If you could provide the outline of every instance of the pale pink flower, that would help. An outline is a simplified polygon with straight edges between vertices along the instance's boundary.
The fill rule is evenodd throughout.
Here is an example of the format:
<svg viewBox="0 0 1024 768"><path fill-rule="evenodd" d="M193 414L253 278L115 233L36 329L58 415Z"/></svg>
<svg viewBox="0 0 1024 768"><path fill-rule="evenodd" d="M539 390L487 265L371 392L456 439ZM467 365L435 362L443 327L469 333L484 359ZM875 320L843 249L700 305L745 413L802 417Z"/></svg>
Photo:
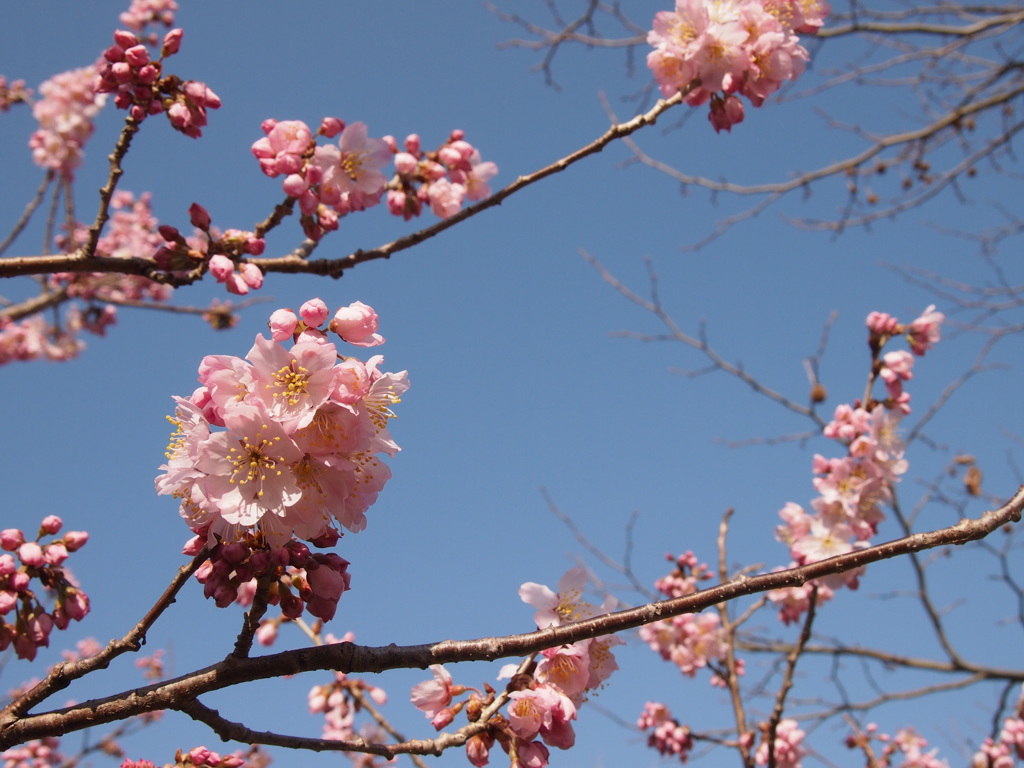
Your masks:
<svg viewBox="0 0 1024 768"><path fill-rule="evenodd" d="M466 194L466 187L461 184L453 183L444 177L430 184L427 190L427 196L432 212L440 218L447 218L455 214L461 209L462 201Z"/></svg>
<svg viewBox="0 0 1024 768"><path fill-rule="evenodd" d="M544 585L532 582L524 583L519 590L519 596L526 603L538 609L533 617L538 628L543 629L549 626L558 626L604 614L615 608L616 600L610 596L600 609L582 599L583 591L587 581L587 572L585 566L576 566L565 573L559 582L559 590L557 594Z"/></svg>
<svg viewBox="0 0 1024 768"><path fill-rule="evenodd" d="M271 418L263 406L241 404L223 415L228 431L214 433L201 445L195 467L208 476L202 481L207 494L225 524L256 527L265 515L286 515L286 509L302 497L291 466L303 456L298 448L279 424ZM215 523L210 537L221 527Z"/></svg>
<svg viewBox="0 0 1024 768"><path fill-rule="evenodd" d="M774 744L774 753L775 765L781 768L799 768L801 759L807 754L801 744L806 735L799 727L797 721L788 718L780 721L776 730ZM768 761L768 745L763 740L756 753L755 758L758 765L765 765Z"/></svg>
<svg viewBox="0 0 1024 768"><path fill-rule="evenodd" d="M498 166L492 161L482 162L479 150L475 150L469 159L471 170L466 176L465 185L467 199L474 201L481 200L491 195L491 188L488 182L498 173Z"/></svg>
<svg viewBox="0 0 1024 768"><path fill-rule="evenodd" d="M813 520L808 534L794 542L791 548L792 556L801 564L811 563L853 551L851 541L853 534L850 526L841 524L828 526L819 520Z"/></svg>
<svg viewBox="0 0 1024 768"><path fill-rule="evenodd" d="M360 121L347 125L342 133L337 147L332 145L318 146L311 162L323 172L319 185L319 196L321 201L327 205L334 207L342 203L342 195L346 193L359 193L370 196L380 193L388 180L380 169L391 161L392 153L386 142L381 139L368 138L366 125Z"/></svg>
<svg viewBox="0 0 1024 768"><path fill-rule="evenodd" d="M519 738L525 741L529 741L536 737L544 725L550 722L551 715L549 711L552 701L552 691L546 687L535 689L516 690L509 695L510 701L507 710L511 729Z"/></svg>
<svg viewBox="0 0 1024 768"><path fill-rule="evenodd" d="M542 652L535 676L538 681L555 686L567 696L574 697L588 688L590 660L588 651L589 641L583 641L571 645L548 649Z"/></svg>
<svg viewBox="0 0 1024 768"><path fill-rule="evenodd" d="M255 142L250 149L259 162L261 168L266 175L273 177L283 174L298 174L306 163L303 156L314 144L311 131L303 121L282 121L280 122L265 122L263 126L267 133L265 137Z"/></svg>
<svg viewBox="0 0 1024 768"><path fill-rule="evenodd" d="M433 676L433 680L424 681L413 686L411 690L411 701L415 707L423 711L428 719L432 718L451 703L453 694L452 677L442 665L430 665L429 669Z"/></svg>
<svg viewBox="0 0 1024 768"><path fill-rule="evenodd" d="M289 350L279 343L259 335L247 355L253 366L254 393L265 405L270 416L284 425L289 433L311 422L317 408L326 402L335 386L334 364L337 360L337 352L333 344L297 343Z"/></svg>
<svg viewBox="0 0 1024 768"><path fill-rule="evenodd" d="M930 305L922 314L907 326L907 337L914 355L922 356L941 339L941 324L945 319L945 314L935 311L935 305Z"/></svg>

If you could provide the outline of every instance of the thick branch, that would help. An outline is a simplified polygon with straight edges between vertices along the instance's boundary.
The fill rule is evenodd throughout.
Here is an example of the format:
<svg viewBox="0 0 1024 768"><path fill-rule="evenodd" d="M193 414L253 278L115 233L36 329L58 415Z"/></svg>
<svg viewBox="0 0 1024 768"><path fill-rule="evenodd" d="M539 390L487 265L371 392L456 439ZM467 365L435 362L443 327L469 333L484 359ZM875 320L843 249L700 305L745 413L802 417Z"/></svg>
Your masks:
<svg viewBox="0 0 1024 768"><path fill-rule="evenodd" d="M913 535L793 569L737 579L700 592L559 627L553 627L526 634L461 641L445 641L412 646L365 647L347 643L291 651L255 658L231 658L175 679L23 719L10 716L0 725L0 750L45 735L61 734L151 711L176 708L202 694L257 679L266 679L316 670L334 670L349 673L377 673L396 668L424 668L434 664L523 656L551 647L626 630L685 613L698 612L722 602L778 588L800 586L813 579L858 568L874 562L942 546L957 545L982 538L1000 527L1020 520L1024 504L1024 486L1006 504L975 519L965 519L947 528Z"/></svg>

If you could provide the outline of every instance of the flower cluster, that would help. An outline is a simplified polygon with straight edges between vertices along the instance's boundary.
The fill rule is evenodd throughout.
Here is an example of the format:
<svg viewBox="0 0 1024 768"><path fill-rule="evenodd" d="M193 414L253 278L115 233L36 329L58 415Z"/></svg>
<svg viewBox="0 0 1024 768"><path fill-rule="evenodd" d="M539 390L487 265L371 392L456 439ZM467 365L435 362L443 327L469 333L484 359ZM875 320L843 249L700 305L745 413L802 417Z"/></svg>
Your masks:
<svg viewBox="0 0 1024 768"><path fill-rule="evenodd" d="M387 694L383 689L368 684L340 672L334 672L334 682L325 685L313 686L308 695L308 706L311 714L323 713L324 719L322 738L334 740L350 740L354 738L362 738L368 743L384 743L386 735L374 724L365 724L357 730L355 724L355 716L362 707L360 701L365 696L378 705L387 704ZM345 638L349 641L352 637L350 632Z"/></svg>
<svg viewBox="0 0 1024 768"><path fill-rule="evenodd" d="M808 753L802 744L806 734L799 726L796 720L786 718L778 722L773 743L773 764L779 768L800 768L801 760ZM758 765L767 765L769 761L769 745L767 728L764 728L762 741L755 754L755 760Z"/></svg>
<svg viewBox="0 0 1024 768"><path fill-rule="evenodd" d="M89 598L66 571L63 565L70 553L79 550L88 541L88 534L80 531L67 532L61 537L44 544L40 540L45 536L56 536L63 526L62 520L53 514L43 518L36 539L29 541L21 530L12 528L0 531L0 578L0 616L6 617L0 623L0 651L12 645L18 657L33 661L39 647L48 647L50 633L54 626L65 630L72 620L81 621L89 611ZM53 596L54 604L50 611L45 608L31 588L34 579ZM12 624L6 618L13 610L15 617Z"/></svg>
<svg viewBox="0 0 1024 768"><path fill-rule="evenodd" d="M640 637L665 660L674 663L685 676L694 677L698 670L724 661L727 653L727 641L718 613L710 612L697 615L685 614L645 625L640 628ZM655 582L656 588L668 599L680 597L697 592L699 582L711 578L711 574L706 564L699 563L694 553L689 551L679 556L667 555L667 559L675 564L673 571ZM711 683L718 686L721 682L721 677L716 670ZM742 674L742 664L739 670Z"/></svg>
<svg viewBox="0 0 1024 768"><path fill-rule="evenodd" d="M60 768L67 765L67 758L59 751L60 741L57 737L44 737L43 739L33 740L7 750L0 755L4 762L4 768L20 768L24 767L39 768Z"/></svg>
<svg viewBox="0 0 1024 768"><path fill-rule="evenodd" d="M114 44L104 52L101 66L96 76L95 91L100 94L113 93L115 105L120 109L125 109L137 123L149 116L165 112L172 127L189 137L199 138L206 123L208 110L220 108L220 98L204 83L197 81L183 81L174 75L162 77L163 60L179 51L183 35L182 29L172 29L164 35L159 58L153 59L146 45L141 42L136 34L127 30L117 30L114 34Z"/></svg>
<svg viewBox="0 0 1024 768"><path fill-rule="evenodd" d="M328 621L334 617L341 595L350 588L349 562L334 553L312 553L305 544L293 540L280 547L269 547L262 537L246 533L239 541L225 542L221 541L209 548L209 558L196 572L196 579L204 584L204 596L213 599L218 607L226 607L235 601L244 606L250 605L259 585L265 585L262 597L269 605L280 606L283 618L291 620L299 618L304 609L321 620ZM201 532L185 546L184 554L194 555L199 553L206 542L206 532ZM334 547L341 535L332 530L311 542L321 548ZM266 644L268 639L264 636L260 641Z"/></svg>
<svg viewBox="0 0 1024 768"><path fill-rule="evenodd" d="M244 261L247 256L258 256L264 252L265 240L250 231L230 229L223 232L212 226L211 217L207 209L195 202L189 209L190 221L196 229L196 234L187 238L175 227L166 224L158 228L162 243L155 251L154 259L161 268L171 271L185 271L193 269L205 261L205 266L218 283L224 284L230 293L242 296L263 286L263 272L254 264Z"/></svg>
<svg viewBox="0 0 1024 768"><path fill-rule="evenodd" d="M187 751L177 750L173 764L169 763L165 768L247 768L265 764L265 759L263 755L257 755L255 760L247 760L248 755L237 752L227 755L222 755L203 746L197 746ZM125 759L121 764L120 768L157 768L153 762L145 759L137 760Z"/></svg>
<svg viewBox="0 0 1024 768"><path fill-rule="evenodd" d="M876 723L869 723L864 729L850 735L846 738L846 746L851 749L859 749L869 756L872 763L882 768L889 768L897 764L901 768L948 768L948 762L937 757L938 749L934 748L927 752L922 751L929 743L912 728L901 729L895 736L880 732ZM1003 768L1013 768L1013 760L1003 765L985 762L982 752L975 756L975 764L980 768L989 768L994 765ZM879 751L871 746L871 741L876 741L883 745ZM978 763L980 757L982 762Z"/></svg>
<svg viewBox="0 0 1024 768"><path fill-rule="evenodd" d="M426 153L422 150L420 137L414 133L405 139L403 151L397 151L394 158L396 175L388 190L387 203L390 212L407 220L420 214L425 203L439 218L447 218L459 211L464 200L477 201L487 197L492 193L488 181L498 173L496 163L482 161L479 151L465 140L463 130L454 130L447 142L435 152Z"/></svg>
<svg viewBox="0 0 1024 768"><path fill-rule="evenodd" d="M647 62L663 94L668 97L683 89L689 89L684 101L694 107L711 101L709 118L716 131L727 130L744 119L744 107L737 95L743 95L757 108L787 80L794 80L801 75L809 58L807 51L799 43L797 32L813 34L821 27L830 7L822 0L719 0L713 3L702 0L676 0L675 11L663 11L656 14L648 41L655 49L648 54Z"/></svg>
<svg viewBox="0 0 1024 768"><path fill-rule="evenodd" d="M39 90L42 97L34 105L33 114L40 126L28 139L34 162L41 167L58 172L69 179L83 160L83 147L93 132L95 118L104 105L106 96L93 90L98 71L93 65L58 74L40 85Z"/></svg>
<svg viewBox="0 0 1024 768"><path fill-rule="evenodd" d="M502 668L499 679L509 678L507 716L496 715L489 721L487 729L473 736L466 744L468 760L477 767L488 765L490 748L497 742L512 758L512 764L532 768L544 768L548 763L550 746L568 750L576 742L572 723L577 717L578 708L618 667L610 649L623 642L613 636L585 640L544 650L536 661L518 667L509 664ZM587 579L586 568L574 567L561 578L557 594L546 586L530 582L522 585L518 593L524 601L536 608L535 621L539 629L561 625L605 614L617 604L610 596L600 608L585 601L581 597ZM485 685L486 699L475 689L453 684L450 674L441 665L432 665L433 680L418 683L411 691L411 700L439 730L450 724L463 708L471 722L479 720L483 707L494 702L494 689ZM468 701L453 702L454 697L472 691Z"/></svg>
<svg viewBox="0 0 1024 768"><path fill-rule="evenodd" d="M7 112L10 108L12 104L27 102L31 99L31 91L25 88L25 81L20 79L8 82L6 76L0 74L0 113Z"/></svg>
<svg viewBox="0 0 1024 768"><path fill-rule="evenodd" d="M159 233L160 225L153 212L151 194L146 192L137 197L131 192L120 190L113 194L110 205L110 216L106 232L97 242L95 253L98 257L130 259L151 257L163 241ZM167 301L173 292L171 287L138 275L123 275L111 273L55 273L49 280L50 290L66 290L69 296L89 302L114 302ZM58 244L69 252L88 238L86 226L78 223L72 235L59 238ZM108 304L103 310L112 315L116 317L116 309ZM98 308L92 305L86 316L98 315ZM97 331L86 325L87 330Z"/></svg>
<svg viewBox="0 0 1024 768"><path fill-rule="evenodd" d="M376 456L382 452L393 456L399 449L386 430L392 407L408 387L406 372L388 374L378 370L383 358L376 355L366 362L342 357L321 327L331 314L324 302L316 298L302 305L290 350L277 340L258 335L246 360L226 355L206 356L199 367L200 387L188 398L177 397L176 415L170 419L177 428L167 452L168 460L155 482L157 491L181 499L181 516L211 544L240 542L250 533L274 549L284 546L292 537L314 540L331 535L338 525L356 533L366 527L365 513L391 474Z"/></svg>
<svg viewBox="0 0 1024 768"><path fill-rule="evenodd" d="M323 118L316 135L338 139L337 144L318 145L311 129L305 122L265 120L261 126L265 136L251 146L264 174L271 177L284 176L282 191L298 202L304 231L312 240L318 240L328 231L336 230L340 217L378 205L386 192L389 212L407 219L420 215L425 204L438 216L445 218L457 212L465 199L478 200L491 194L487 181L497 173L496 164L481 161L479 151L466 141L461 130L453 131L446 143L435 152L424 153L417 135L408 136L400 152L394 137L370 138L364 122L347 124L338 118ZM390 180L383 170L394 159L396 173Z"/></svg>
<svg viewBox="0 0 1024 768"><path fill-rule="evenodd" d="M820 495L811 502L812 513L790 501L779 513L785 523L776 529L776 538L789 546L796 567L866 547L884 517L881 505L891 500L891 487L907 470L903 443L898 434L899 422L909 410L910 395L902 390L902 382L911 378L912 355L904 351L882 353L883 346L895 336L906 335L915 354L921 355L939 340L943 315L932 306L906 327L889 315L872 311L867 320L872 358L872 380L881 379L885 384L887 398L839 405L823 431L824 435L845 445L848 455L831 459L818 454L813 458L814 486ZM815 582L770 592L768 597L780 607L779 618L785 623L796 621L808 607L811 590L818 588L818 601L829 599L834 589L844 586L856 588L863 569L856 569Z"/></svg>
<svg viewBox="0 0 1024 768"><path fill-rule="evenodd" d="M1024 685L1022 691L1015 708L1014 715L1004 719L1003 726L996 740L986 738L980 749L974 756L972 762L972 768L1013 768L1016 764L1015 760L1024 761Z"/></svg>
<svg viewBox="0 0 1024 768"><path fill-rule="evenodd" d="M176 0L132 0L128 10L122 13L119 18L124 26L141 33L148 24L161 24L166 27L172 27L178 7Z"/></svg>
<svg viewBox="0 0 1024 768"><path fill-rule="evenodd" d="M42 316L37 314L20 321L16 321L6 317L0 317L0 365L16 361L28 361L42 358L54 361L65 361L76 357L84 346L84 342L76 338L76 334L80 327L74 317L69 317L65 327L49 326Z"/></svg>
<svg viewBox="0 0 1024 768"><path fill-rule="evenodd" d="M674 756L685 763L693 746L693 741L690 729L686 726L679 724L672 716L667 706L661 703L647 702L643 711L638 719L637 726L641 731L653 730L648 736L647 745L664 756Z"/></svg>

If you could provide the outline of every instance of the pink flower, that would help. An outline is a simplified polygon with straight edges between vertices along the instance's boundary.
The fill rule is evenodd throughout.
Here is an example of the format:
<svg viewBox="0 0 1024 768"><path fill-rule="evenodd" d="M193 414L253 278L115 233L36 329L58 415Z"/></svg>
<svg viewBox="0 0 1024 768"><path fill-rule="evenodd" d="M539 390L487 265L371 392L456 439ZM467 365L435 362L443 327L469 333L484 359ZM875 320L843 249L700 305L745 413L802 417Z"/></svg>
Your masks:
<svg viewBox="0 0 1024 768"><path fill-rule="evenodd" d="M411 690L411 700L415 707L423 711L428 719L432 718L451 703L453 694L452 677L442 665L433 665L429 667L434 679L422 682L413 686Z"/></svg>
<svg viewBox="0 0 1024 768"><path fill-rule="evenodd" d="M585 566L576 566L565 573L559 583L559 590L557 594L544 585L532 582L524 583L519 590L519 596L525 602L538 609L533 619L540 630L550 626L558 626L603 614L613 609L616 603L614 598L609 597L600 609L582 599L582 593L587 581L587 572Z"/></svg>
<svg viewBox="0 0 1024 768"><path fill-rule="evenodd" d="M378 317L373 308L357 300L347 307L339 308L330 324L330 330L336 333L345 341L357 346L368 347L377 346L385 342L384 337L377 333L378 327Z"/></svg>
<svg viewBox="0 0 1024 768"><path fill-rule="evenodd" d="M324 204L335 207L342 203L342 194L359 193L368 197L382 192L388 178L379 170L391 161L392 153L386 142L381 139L368 138L366 125L360 121L348 125L342 133L337 147L330 145L317 147L311 163L322 172L319 197Z"/></svg>
<svg viewBox="0 0 1024 768"><path fill-rule="evenodd" d="M214 433L201 445L195 467L206 475L202 485L224 525L257 526L265 515L286 516L286 509L300 500L301 493L291 467L302 455L298 448L279 424L271 418L264 407L242 403L223 415L228 431ZM222 527L215 522L211 536Z"/></svg>
<svg viewBox="0 0 1024 768"><path fill-rule="evenodd" d="M552 691L545 687L535 689L518 690L511 693L508 708L508 716L511 729L519 738L525 741L529 741L536 737L544 725L550 723L551 717L549 710L552 704Z"/></svg>
<svg viewBox="0 0 1024 768"><path fill-rule="evenodd" d="M536 676L539 681L553 685L566 695L572 697L576 696L588 688L590 659L588 651L589 641L545 650L537 666Z"/></svg>
<svg viewBox="0 0 1024 768"><path fill-rule="evenodd" d="M799 768L801 758L807 754L801 743L807 734L799 728L797 721L790 719L783 719L778 724L775 735L774 746L775 765L781 768ZM765 765L768 761L768 745L763 740L756 753L755 759L758 765Z"/></svg>
<svg viewBox="0 0 1024 768"><path fill-rule="evenodd" d="M866 317L866 325L873 336L890 336L895 332L898 325L898 319L886 313L873 311Z"/></svg>
<svg viewBox="0 0 1024 768"><path fill-rule="evenodd" d="M460 210L467 189L462 185L451 183L444 177L430 184L427 190L427 194L430 206L434 214L441 218L448 218Z"/></svg>
<svg viewBox="0 0 1024 768"><path fill-rule="evenodd" d="M334 364L337 360L337 351L332 344L296 343L289 351L277 342L259 335L246 357L253 363L252 373L254 394L262 401L271 417L285 425L290 432L308 424L317 409L326 402L335 386Z"/></svg>
<svg viewBox="0 0 1024 768"><path fill-rule="evenodd" d="M266 175L273 177L283 174L287 175L300 173L305 164L304 155L314 144L312 134L308 126L303 121L281 121L263 125L267 133L266 137L255 142L250 149L259 162L261 168Z"/></svg>
<svg viewBox="0 0 1024 768"><path fill-rule="evenodd" d="M941 324L945 319L944 313L935 311L935 305L931 305L907 327L907 337L914 355L922 356L941 339Z"/></svg>

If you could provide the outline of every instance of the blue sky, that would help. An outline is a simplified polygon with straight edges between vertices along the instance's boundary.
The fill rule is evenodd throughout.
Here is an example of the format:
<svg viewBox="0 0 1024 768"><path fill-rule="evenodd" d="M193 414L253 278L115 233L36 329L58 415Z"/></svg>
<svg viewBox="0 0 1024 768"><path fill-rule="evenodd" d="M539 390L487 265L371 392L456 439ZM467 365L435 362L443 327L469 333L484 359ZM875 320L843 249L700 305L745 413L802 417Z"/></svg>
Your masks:
<svg viewBox="0 0 1024 768"><path fill-rule="evenodd" d="M14 364L2 370L4 526L33 526L49 512L91 532L91 542L72 562L94 605L89 620L53 641L119 636L140 617L183 561L179 547L189 535L171 499L155 497L152 484L167 441L171 395L191 393L200 359L207 354L245 354L272 309L320 296L333 308L360 299L380 312L387 370L409 370L411 386L391 431L404 450L390 464L395 475L370 513L367 531L344 538L338 551L352 562L353 585L330 628L367 644L414 643L528 631L533 613L515 594L525 580L551 584L581 557L612 585L622 579L598 566L547 509L542 487L600 549L621 560L629 515L638 512L632 557L637 576L648 584L664 571L663 554L691 549L710 562L721 514L736 508L729 553L732 564L784 564L789 557L772 536L783 503L812 499L810 457L836 448L820 438L799 445L734 447L730 442L802 432L811 426L720 373L693 378L677 375L707 363L688 347L618 338L615 332L663 333L660 323L613 291L579 254L584 249L644 296L650 258L666 307L683 329L695 334L701 323L720 354L801 403L809 390L801 360L814 353L829 313L839 312L820 371L831 397L822 413L861 394L867 371L864 316L876 308L910 320L931 303L954 316L953 308L896 275L890 266L914 266L978 285L992 280L972 243L938 228L974 230L1000 222L995 202L1017 193L1007 178L981 172L965 206L945 198L896 220L834 237L793 228L785 217L834 215L843 206L842 181L825 184L805 201L793 197L696 252L682 250L747 202L680 192L677 182L631 163L626 148L617 145L408 252L359 267L337 281L271 274L260 294L274 301L247 311L235 331L217 334L191 318L122 310L119 324L74 362ZM151 192L158 219L185 229L191 202L206 205L218 226L248 229L281 198L279 181L265 178L248 150L266 117L317 122L325 114L368 123L371 135L419 133L430 148L458 127L500 170L496 187L548 164L601 134L608 125L601 93L625 119L647 74L628 79L620 52L567 50L555 62L560 91L545 86L533 55L496 46L521 33L475 3L439 6L388 1L362 4L182 3L183 48L170 64L181 77L207 81L224 102L199 141L188 140L157 120L146 123L127 160L122 189ZM715 135L701 110L674 131L680 110L635 137L642 148L690 173L751 183L776 180L835 158L858 141L813 114L820 106L843 120L899 121L896 94L854 89L752 110L731 135ZM988 370L955 395L913 450L901 493L908 509L956 452L971 452L985 471L985 490L1005 497L1019 484L1020 370ZM0 31L0 72L34 86L56 72L90 63L109 42L122 2L9 4ZM925 654L933 653L910 602L879 597L912 588L907 567L897 563L872 567L858 593L841 595L820 617L821 634ZM632 639L598 705L631 723L649 697L663 699L694 729L726 726L724 696L704 679L685 680ZM968 552L936 576L957 614L954 630L979 658L1012 660L1020 639L998 622L1013 611L998 586L984 580L989 563ZM212 663L228 653L241 613L214 608L193 585L150 637L150 648L168 647L176 675ZM255 728L318 736L321 722L306 715L305 693L326 678L313 676L210 698L206 703ZM890 732L913 722L956 763L952 744L987 733L993 690L976 688L956 702L883 709L877 721ZM637 735L584 706L575 750L553 755L554 766L657 765ZM23 109L2 115L4 232L16 219L40 179L26 148L32 118ZM919 363L909 389L920 414L972 360L981 343L975 334L956 333ZM380 209L347 218L318 251L325 257L373 247L434 221L401 222ZM122 115L108 108L99 120L75 189L80 218L89 218ZM175 748L216 741L181 715L130 741L134 756L167 761ZM409 686L425 675L401 672L374 681L390 693L393 719L409 737L430 737L428 723L406 703ZM68 693L78 700L138 684L130 659ZM815 746L841 766L857 760L841 747L844 730L815 733ZM813 699L828 669L809 661L794 696ZM494 680L500 663L451 670L466 686ZM296 221L268 238L268 254L285 252L301 240ZM224 292L204 284L179 292L177 303L202 306ZM953 523L950 509L931 505L920 514L923 529ZM326 765L337 757L277 754L275 765ZM38 253L42 228L34 226L13 249L18 256ZM32 673L13 659L2 668L5 690ZM842 67L844 50L823 47L815 68ZM13 301L32 294L29 281L11 281L1 293ZM998 346L993 361L1015 361L1020 341ZM663 6L637 1L629 12L645 21ZM541 20L539 4L519 2L508 9ZM767 671L767 660L750 660L752 679ZM282 636L278 649L302 644L296 633ZM439 765L464 765L465 757L451 752ZM980 606L956 602L981 590ZM764 612L759 625L774 631L774 617Z"/></svg>

